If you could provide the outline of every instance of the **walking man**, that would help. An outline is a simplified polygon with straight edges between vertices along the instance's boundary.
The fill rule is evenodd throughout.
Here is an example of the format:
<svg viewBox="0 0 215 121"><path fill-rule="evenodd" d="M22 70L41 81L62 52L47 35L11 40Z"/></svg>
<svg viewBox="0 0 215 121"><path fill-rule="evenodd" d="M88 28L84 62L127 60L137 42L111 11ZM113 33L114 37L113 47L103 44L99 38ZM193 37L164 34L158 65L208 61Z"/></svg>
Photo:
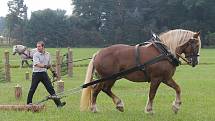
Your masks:
<svg viewBox="0 0 215 121"><path fill-rule="evenodd" d="M42 82L46 89L49 93L51 96L56 97L58 97L57 96L54 89L48 76L47 71L49 68L52 72L54 77L58 77L57 76L56 72L52 69L51 62L50 54L49 53L45 51L45 45L43 41L39 41L38 43L37 41L37 51L33 56L33 70L31 86L28 95L27 100L27 104L32 104L32 99L35 92L37 88L39 83ZM60 98L53 98L53 100L55 103L57 107L63 107L66 103L67 102L62 102L61 103Z"/></svg>

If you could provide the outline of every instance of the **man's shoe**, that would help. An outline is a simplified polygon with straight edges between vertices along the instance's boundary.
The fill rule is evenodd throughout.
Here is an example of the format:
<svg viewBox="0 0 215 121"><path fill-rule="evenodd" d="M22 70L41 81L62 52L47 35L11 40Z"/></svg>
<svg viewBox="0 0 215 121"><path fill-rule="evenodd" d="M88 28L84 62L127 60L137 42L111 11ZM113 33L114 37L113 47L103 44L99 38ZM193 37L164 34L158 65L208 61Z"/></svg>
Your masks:
<svg viewBox="0 0 215 121"><path fill-rule="evenodd" d="M62 108L65 104L66 106L66 102L64 102L60 103L57 107L58 108Z"/></svg>

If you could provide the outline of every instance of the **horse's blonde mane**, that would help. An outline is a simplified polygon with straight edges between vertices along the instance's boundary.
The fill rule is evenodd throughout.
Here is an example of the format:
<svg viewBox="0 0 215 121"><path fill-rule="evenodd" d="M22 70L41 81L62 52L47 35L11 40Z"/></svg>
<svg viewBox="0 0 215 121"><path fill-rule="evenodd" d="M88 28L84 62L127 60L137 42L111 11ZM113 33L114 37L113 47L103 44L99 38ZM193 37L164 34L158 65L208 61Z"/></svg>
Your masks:
<svg viewBox="0 0 215 121"><path fill-rule="evenodd" d="M175 55L176 55L175 50L176 52L176 48L183 45L187 42L194 36L195 32L193 32L188 30L178 29L174 29L176 30L171 30L167 32L163 33L160 34L159 37L164 44L168 47L169 47L170 51ZM198 37L199 44L199 46L200 44L199 49L201 48L201 42L200 37ZM200 50L198 51L200 52Z"/></svg>

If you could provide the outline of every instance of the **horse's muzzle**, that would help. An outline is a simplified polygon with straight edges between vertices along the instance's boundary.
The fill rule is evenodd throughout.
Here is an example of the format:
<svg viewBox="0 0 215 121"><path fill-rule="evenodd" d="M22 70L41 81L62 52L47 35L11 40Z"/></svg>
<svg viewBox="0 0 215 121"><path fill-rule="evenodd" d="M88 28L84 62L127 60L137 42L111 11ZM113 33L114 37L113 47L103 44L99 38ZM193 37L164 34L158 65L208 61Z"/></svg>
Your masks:
<svg viewBox="0 0 215 121"><path fill-rule="evenodd" d="M192 61L192 67L195 67L198 63L198 61L194 61L193 63Z"/></svg>
<svg viewBox="0 0 215 121"><path fill-rule="evenodd" d="M193 64L192 63L192 67L195 67L197 65Z"/></svg>

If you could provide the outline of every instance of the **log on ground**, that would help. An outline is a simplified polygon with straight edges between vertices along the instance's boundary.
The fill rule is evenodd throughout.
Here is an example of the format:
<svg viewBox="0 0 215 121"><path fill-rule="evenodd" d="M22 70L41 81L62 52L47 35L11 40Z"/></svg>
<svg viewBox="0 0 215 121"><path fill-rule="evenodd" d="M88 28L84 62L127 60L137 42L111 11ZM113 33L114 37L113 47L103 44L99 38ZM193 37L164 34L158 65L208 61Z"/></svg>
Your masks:
<svg viewBox="0 0 215 121"><path fill-rule="evenodd" d="M36 105L32 104L34 105L0 105L0 110L5 110L10 111L14 110L12 111L26 111L39 112L43 110L44 108L45 110L45 105Z"/></svg>

